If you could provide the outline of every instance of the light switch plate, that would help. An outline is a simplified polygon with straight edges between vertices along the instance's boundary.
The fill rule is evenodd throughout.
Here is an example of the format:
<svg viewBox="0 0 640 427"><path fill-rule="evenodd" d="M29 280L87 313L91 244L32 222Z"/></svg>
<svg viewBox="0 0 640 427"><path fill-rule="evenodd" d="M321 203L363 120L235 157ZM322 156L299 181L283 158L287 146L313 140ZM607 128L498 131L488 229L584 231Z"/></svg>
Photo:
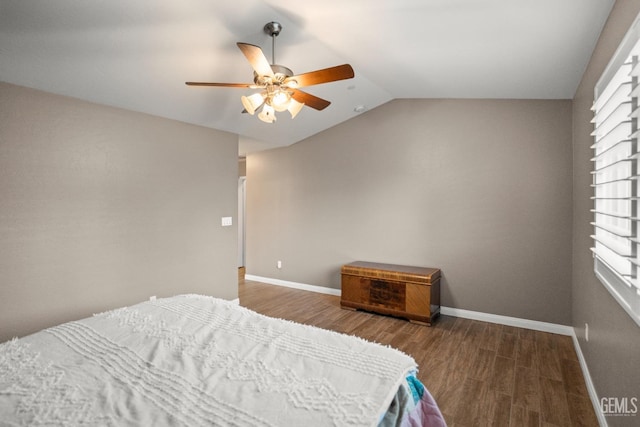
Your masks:
<svg viewBox="0 0 640 427"><path fill-rule="evenodd" d="M232 221L232 217L222 217L221 221L221 225L224 226L231 226L233 222Z"/></svg>

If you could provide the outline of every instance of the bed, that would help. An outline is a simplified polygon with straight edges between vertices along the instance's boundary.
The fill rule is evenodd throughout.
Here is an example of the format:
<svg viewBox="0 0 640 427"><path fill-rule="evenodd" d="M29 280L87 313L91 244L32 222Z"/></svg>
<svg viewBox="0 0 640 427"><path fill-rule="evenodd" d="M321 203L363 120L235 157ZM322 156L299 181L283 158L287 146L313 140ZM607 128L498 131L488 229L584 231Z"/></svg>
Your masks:
<svg viewBox="0 0 640 427"><path fill-rule="evenodd" d="M417 365L411 357L397 350L351 336L261 315L231 302L199 295L181 295L175 297L156 299L98 314L86 319L67 323L0 344L0 425L179 426L217 425L222 426L333 426L417 425L444 426L445 422L433 398L415 376Z"/></svg>

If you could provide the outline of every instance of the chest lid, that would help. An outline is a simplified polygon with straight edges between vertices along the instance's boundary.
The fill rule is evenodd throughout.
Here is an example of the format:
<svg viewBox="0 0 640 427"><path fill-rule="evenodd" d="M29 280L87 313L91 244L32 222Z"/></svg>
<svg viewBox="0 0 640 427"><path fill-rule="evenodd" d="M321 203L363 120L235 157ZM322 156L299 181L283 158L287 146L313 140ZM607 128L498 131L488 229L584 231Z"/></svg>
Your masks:
<svg viewBox="0 0 640 427"><path fill-rule="evenodd" d="M440 278L440 269L379 263L358 261L342 266L341 273L347 275L403 282L408 282L424 284L431 284Z"/></svg>

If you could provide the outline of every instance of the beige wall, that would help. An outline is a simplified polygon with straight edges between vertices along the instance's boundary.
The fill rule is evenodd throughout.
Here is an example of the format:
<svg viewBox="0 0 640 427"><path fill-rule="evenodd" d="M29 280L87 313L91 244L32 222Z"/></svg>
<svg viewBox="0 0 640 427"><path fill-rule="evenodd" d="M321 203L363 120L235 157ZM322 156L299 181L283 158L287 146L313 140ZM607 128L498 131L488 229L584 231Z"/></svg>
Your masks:
<svg viewBox="0 0 640 427"><path fill-rule="evenodd" d="M32 332L41 328L108 309L145 300L152 295L164 296L181 293L202 293L229 299L237 298L236 227L220 228L221 216L237 216L237 135L85 102L7 84L0 83L0 341Z"/></svg>
<svg viewBox="0 0 640 427"><path fill-rule="evenodd" d="M357 260L435 267L442 268L442 304L451 307L562 324L571 323L571 101L487 100L396 100L290 147L249 155L247 161L247 270L249 274L339 289L341 265ZM283 262L281 271L276 268L277 259Z"/></svg>
<svg viewBox="0 0 640 427"><path fill-rule="evenodd" d="M246 158L240 158L238 162L238 176L241 177L246 176Z"/></svg>
<svg viewBox="0 0 640 427"><path fill-rule="evenodd" d="M590 170L592 165L589 159L594 155L590 147L593 142L591 135L594 126L590 123L592 116L593 88L640 9L640 1L623 1L617 0L596 47L573 102L573 157L574 171L573 175L574 197L573 244L573 323L599 397L635 397L640 399L640 329L606 290L593 273L593 261L590 250L592 242L589 236L593 233L592 222L592 195ZM609 426L638 425L639 415L635 417L609 417ZM585 322L589 324L589 343L584 340Z"/></svg>

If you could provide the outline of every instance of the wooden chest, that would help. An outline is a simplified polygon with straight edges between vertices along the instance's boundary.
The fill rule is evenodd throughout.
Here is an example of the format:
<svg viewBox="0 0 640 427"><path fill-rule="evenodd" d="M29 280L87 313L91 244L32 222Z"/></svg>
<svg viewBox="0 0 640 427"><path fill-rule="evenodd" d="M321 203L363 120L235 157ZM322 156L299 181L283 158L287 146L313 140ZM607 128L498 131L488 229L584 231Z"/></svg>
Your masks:
<svg viewBox="0 0 640 427"><path fill-rule="evenodd" d="M341 271L341 307L349 309L360 309L405 318L413 322L430 325L440 312L440 270L436 268L427 268L375 263L358 261L342 266Z"/></svg>

